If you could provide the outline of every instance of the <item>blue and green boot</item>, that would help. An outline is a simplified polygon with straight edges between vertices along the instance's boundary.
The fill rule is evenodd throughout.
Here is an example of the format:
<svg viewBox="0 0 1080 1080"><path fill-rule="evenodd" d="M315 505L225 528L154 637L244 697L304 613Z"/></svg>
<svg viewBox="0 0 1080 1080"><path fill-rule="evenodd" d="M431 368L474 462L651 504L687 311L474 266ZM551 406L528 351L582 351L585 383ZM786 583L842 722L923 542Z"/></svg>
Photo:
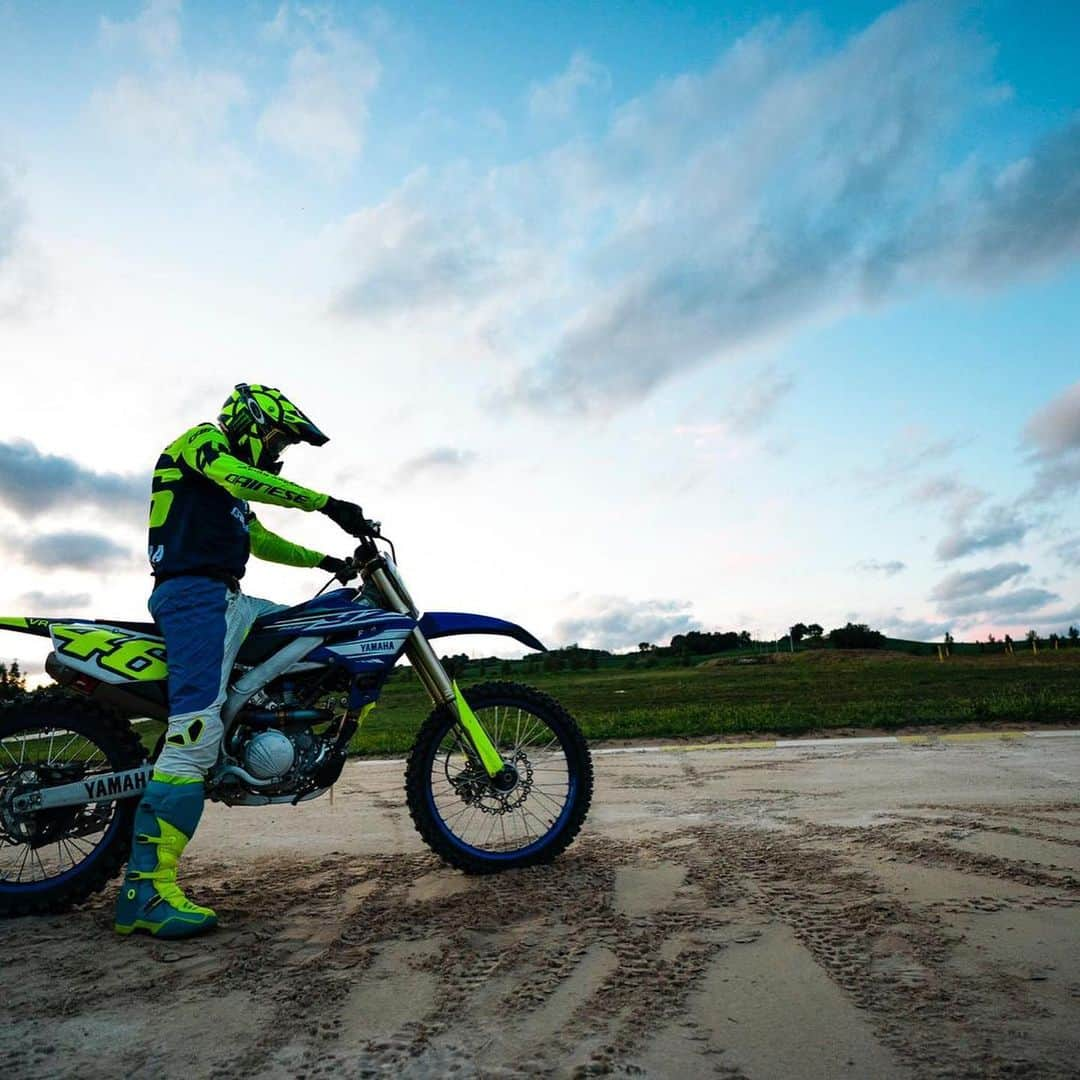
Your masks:
<svg viewBox="0 0 1080 1080"><path fill-rule="evenodd" d="M217 915L210 909L196 905L188 900L176 883L178 862L201 817L204 800L203 782L154 772L136 812L132 852L116 906L115 931L125 935L137 931L145 931L157 937L171 939L189 937L203 932L217 925Z"/></svg>

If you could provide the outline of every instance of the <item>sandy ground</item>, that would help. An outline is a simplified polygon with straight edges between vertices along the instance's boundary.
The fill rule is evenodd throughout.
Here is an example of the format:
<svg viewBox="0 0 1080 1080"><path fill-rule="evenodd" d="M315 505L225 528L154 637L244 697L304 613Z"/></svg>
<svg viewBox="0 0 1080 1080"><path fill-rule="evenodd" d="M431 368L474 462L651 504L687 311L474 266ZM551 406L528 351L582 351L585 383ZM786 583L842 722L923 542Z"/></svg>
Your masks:
<svg viewBox="0 0 1080 1080"><path fill-rule="evenodd" d="M330 800L275 810L209 809L185 869L191 895L218 908L224 927L206 939L177 944L114 937L105 895L70 916L0 923L0 1075L7 1077L508 1077L521 1075L691 1077L1077 1077L1080 1070L1080 737L950 744L598 755L595 806L580 840L553 866L475 880L450 871L422 847L403 808L400 762L351 764Z"/></svg>

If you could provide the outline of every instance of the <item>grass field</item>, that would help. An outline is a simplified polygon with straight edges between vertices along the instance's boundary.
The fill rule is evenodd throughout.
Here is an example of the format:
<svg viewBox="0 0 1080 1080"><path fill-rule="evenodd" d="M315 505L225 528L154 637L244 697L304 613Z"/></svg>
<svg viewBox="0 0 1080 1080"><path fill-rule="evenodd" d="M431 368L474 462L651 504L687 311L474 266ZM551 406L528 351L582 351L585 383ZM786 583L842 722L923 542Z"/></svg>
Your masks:
<svg viewBox="0 0 1080 1080"><path fill-rule="evenodd" d="M1005 723L1021 725L1066 723L1080 719L1080 647L1031 654L954 656L942 663L936 658L889 651L810 651L788 655L718 658L690 667L665 667L545 673L533 669L522 675L521 664L509 664L510 670L490 668L485 678L525 682L556 697L579 721L590 740L776 733L785 735L841 729L891 729L911 725ZM360 755L406 752L430 705L417 680L403 671L395 675L353 745ZM468 674L459 680L463 687L481 680Z"/></svg>

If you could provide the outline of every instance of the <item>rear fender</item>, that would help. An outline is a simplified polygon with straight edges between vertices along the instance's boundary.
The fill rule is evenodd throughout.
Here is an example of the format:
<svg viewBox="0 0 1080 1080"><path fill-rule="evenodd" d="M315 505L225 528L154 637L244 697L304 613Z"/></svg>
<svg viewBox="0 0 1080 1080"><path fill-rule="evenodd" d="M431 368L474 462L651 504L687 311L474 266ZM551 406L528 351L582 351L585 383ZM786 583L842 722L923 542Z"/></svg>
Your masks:
<svg viewBox="0 0 1080 1080"><path fill-rule="evenodd" d="M497 618L476 614L449 612L426 612L419 621L419 628L426 638L431 639L442 637L461 635L498 635L511 637L530 648L543 652L547 651L546 647L535 637L519 625Z"/></svg>
<svg viewBox="0 0 1080 1080"><path fill-rule="evenodd" d="M10 630L48 638L50 634L50 625L54 623L63 622L70 620L29 617L0 617L0 629Z"/></svg>

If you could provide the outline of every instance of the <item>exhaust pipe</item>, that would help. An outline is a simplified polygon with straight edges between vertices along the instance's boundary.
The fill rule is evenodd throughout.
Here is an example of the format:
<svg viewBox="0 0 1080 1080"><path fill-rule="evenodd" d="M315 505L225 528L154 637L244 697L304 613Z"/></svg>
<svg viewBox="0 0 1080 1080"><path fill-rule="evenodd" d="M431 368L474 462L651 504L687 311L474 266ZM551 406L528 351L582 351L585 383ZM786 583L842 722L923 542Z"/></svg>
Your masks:
<svg viewBox="0 0 1080 1080"><path fill-rule="evenodd" d="M55 652L51 652L45 660L45 672L61 686L72 689L93 699L114 707L135 718L148 718L168 721L168 710L167 703L152 700L119 686L103 682L60 663Z"/></svg>

